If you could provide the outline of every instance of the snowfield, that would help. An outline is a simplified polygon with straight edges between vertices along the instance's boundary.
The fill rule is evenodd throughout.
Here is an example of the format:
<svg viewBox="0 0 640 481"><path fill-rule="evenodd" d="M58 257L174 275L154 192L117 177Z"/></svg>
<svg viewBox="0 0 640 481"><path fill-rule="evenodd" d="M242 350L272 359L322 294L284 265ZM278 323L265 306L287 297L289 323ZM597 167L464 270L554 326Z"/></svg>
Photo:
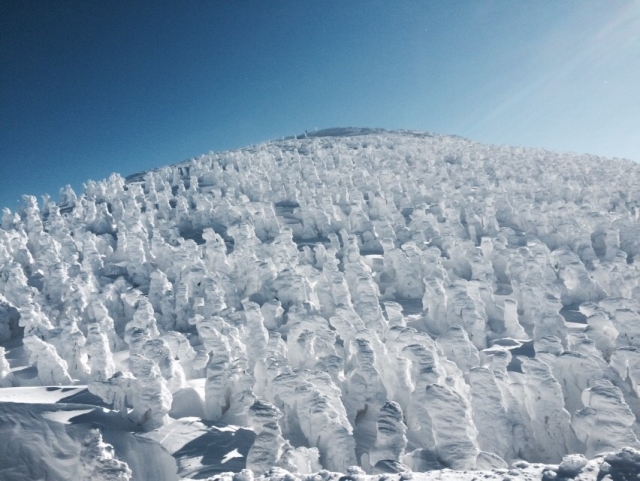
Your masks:
<svg viewBox="0 0 640 481"><path fill-rule="evenodd" d="M81 196L66 186L58 202L26 196L18 213L3 209L0 239L0 480L146 480L215 479L219 481L597 480L628 481L640 477L640 165L627 161L476 143L462 138L406 131L331 129L229 152L215 153L126 178L115 174L100 182L88 181Z"/></svg>

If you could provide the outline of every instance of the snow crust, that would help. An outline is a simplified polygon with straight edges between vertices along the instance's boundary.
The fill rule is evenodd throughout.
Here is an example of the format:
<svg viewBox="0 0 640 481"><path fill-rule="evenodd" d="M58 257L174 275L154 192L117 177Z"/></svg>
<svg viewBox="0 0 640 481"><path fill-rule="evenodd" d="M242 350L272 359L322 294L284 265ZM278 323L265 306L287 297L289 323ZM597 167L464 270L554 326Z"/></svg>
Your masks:
<svg viewBox="0 0 640 481"><path fill-rule="evenodd" d="M473 479L600 479L640 472L640 223L640 167L627 161L480 144L459 138L413 132L347 129L324 132L201 157L125 178L115 174L100 182L89 181L79 196L69 186L61 190L59 203L27 196L18 212L3 210L0 234L0 403L18 426L33 408L32 431L52 431L70 461L62 467L40 434L27 462L39 458L37 470L56 480L65 470L81 479L142 479L215 478L236 481L255 479L332 479L338 472L355 479ZM89 405L119 420L82 429ZM159 448L165 475L152 474L140 459ZM38 403L64 402L70 414L46 414ZM25 479L34 473L9 467L0 473L8 479ZM0 456L0 467L16 464Z"/></svg>

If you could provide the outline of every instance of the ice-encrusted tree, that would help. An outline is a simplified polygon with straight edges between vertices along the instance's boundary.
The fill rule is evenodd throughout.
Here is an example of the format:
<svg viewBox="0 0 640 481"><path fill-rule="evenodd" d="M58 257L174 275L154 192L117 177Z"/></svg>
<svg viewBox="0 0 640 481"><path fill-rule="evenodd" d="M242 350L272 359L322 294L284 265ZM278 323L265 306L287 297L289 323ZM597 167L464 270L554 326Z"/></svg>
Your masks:
<svg viewBox="0 0 640 481"><path fill-rule="evenodd" d="M371 468L380 470L380 465L386 462L401 463L407 445L406 430L406 426L403 421L403 414L400 405L391 400L383 405L380 410L376 424L376 436L375 441L368 455L368 463Z"/></svg>
<svg viewBox="0 0 640 481"><path fill-rule="evenodd" d="M96 429L91 430L83 441L80 452L78 470L76 474L76 479L83 481L129 481L132 477L132 472L127 463L116 459L113 446L104 442L101 433Z"/></svg>
<svg viewBox="0 0 640 481"><path fill-rule="evenodd" d="M575 452L578 448L577 440L571 426L571 416L564 406L564 401L561 387L550 368L545 362L535 359L528 359L522 362L522 369L525 375L525 405L532 422L532 433L537 442L536 455L538 459L550 462L561 459L564 454Z"/></svg>
<svg viewBox="0 0 640 481"><path fill-rule="evenodd" d="M108 379L115 373L115 366L107 335L101 331L99 323L92 323L87 326L88 331L87 338L86 347L88 355L88 360L91 370L91 374L92 378Z"/></svg>
<svg viewBox="0 0 640 481"><path fill-rule="evenodd" d="M72 379L68 371L67 362L58 355L54 346L42 340L36 336L32 335L24 338L23 343L29 355L29 362L36 367L39 381L45 386L68 385L72 383Z"/></svg>
<svg viewBox="0 0 640 481"><path fill-rule="evenodd" d="M277 466L294 473L299 472L305 473L314 471L319 467L317 449L298 448L294 449L282 435L278 420L282 417L282 413L274 406L264 401L257 400L249 409L248 413L249 425L255 430L256 438L247 455L247 468L252 470L255 474L260 475Z"/></svg>
<svg viewBox="0 0 640 481"><path fill-rule="evenodd" d="M0 346L0 387L11 387L13 383L13 375L11 372L11 367L5 355L5 348Z"/></svg>
<svg viewBox="0 0 640 481"><path fill-rule="evenodd" d="M133 405L135 396L137 379L129 372L118 371L109 378L96 378L88 385L88 389L91 393L100 397L105 403L112 404L114 410L119 412L124 417L128 416L129 407Z"/></svg>
<svg viewBox="0 0 640 481"><path fill-rule="evenodd" d="M640 443L633 429L635 417L630 408L624 400L620 390L607 381L600 381L594 386L584 390L582 394L582 401L585 407L576 413L572 425L579 439L586 444L585 456L592 457L601 452L611 451L627 446L638 449Z"/></svg>
<svg viewBox="0 0 640 481"><path fill-rule="evenodd" d="M157 364L152 360L140 355L134 355L132 359L132 372L136 378L135 389L133 393L133 410L130 415L147 430L155 429L168 422L168 414L171 408L173 398L166 381L163 377Z"/></svg>

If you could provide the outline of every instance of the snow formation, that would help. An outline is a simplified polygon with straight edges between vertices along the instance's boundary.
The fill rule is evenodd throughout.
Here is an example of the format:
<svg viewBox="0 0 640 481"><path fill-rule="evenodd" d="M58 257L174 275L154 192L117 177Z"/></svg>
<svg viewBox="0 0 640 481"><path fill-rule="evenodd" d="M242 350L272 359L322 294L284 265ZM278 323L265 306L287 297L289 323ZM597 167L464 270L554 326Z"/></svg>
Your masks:
<svg viewBox="0 0 640 481"><path fill-rule="evenodd" d="M410 477L417 472L458 473L459 479L481 469L488 477L508 472L526 479L598 479L640 473L640 222L640 167L632 162L519 148L486 146L457 137L364 129L328 130L199 158L124 178L116 174L100 182L88 181L81 196L66 186L58 203L27 196L18 212L3 210L0 234L0 382L3 391L31 386L89 386L80 404L99 405L142 441L127 441L129 448L158 442L177 460L170 476L202 479L235 465L222 479L308 479L316 471L329 480L333 471L364 480L368 475ZM124 442L107 444L95 428L74 437L77 479L151 479L141 463L121 461ZM221 426L243 426L255 433L245 451L234 450L207 466L207 455L196 458L168 440L172 432L223 433Z"/></svg>

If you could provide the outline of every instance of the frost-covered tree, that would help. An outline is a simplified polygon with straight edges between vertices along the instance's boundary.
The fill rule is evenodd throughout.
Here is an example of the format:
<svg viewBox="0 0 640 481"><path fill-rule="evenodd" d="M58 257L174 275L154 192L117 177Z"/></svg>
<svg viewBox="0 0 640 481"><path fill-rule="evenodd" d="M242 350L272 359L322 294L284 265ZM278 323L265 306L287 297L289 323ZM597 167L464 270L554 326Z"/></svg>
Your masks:
<svg viewBox="0 0 640 481"><path fill-rule="evenodd" d="M102 332L98 323L92 323L88 325L88 330L86 346L91 373L92 378L108 379L115 373L115 367L112 353L109 346L109 342L106 334Z"/></svg>
<svg viewBox="0 0 640 481"><path fill-rule="evenodd" d="M88 433L87 437L83 440L79 457L78 471L75 478L82 481L129 481L132 477L132 472L125 462L116 459L113 446L104 442L99 430L93 429Z"/></svg>
<svg viewBox="0 0 640 481"><path fill-rule="evenodd" d="M39 382L45 386L68 385L72 383L72 379L69 374L66 361L57 354L55 347L37 337L32 335L24 338L23 342L26 349L29 354L29 362L37 368Z"/></svg>
<svg viewBox="0 0 640 481"><path fill-rule="evenodd" d="M11 372L11 367L5 356L5 348L0 346L0 387L11 387L13 382L13 376Z"/></svg>

